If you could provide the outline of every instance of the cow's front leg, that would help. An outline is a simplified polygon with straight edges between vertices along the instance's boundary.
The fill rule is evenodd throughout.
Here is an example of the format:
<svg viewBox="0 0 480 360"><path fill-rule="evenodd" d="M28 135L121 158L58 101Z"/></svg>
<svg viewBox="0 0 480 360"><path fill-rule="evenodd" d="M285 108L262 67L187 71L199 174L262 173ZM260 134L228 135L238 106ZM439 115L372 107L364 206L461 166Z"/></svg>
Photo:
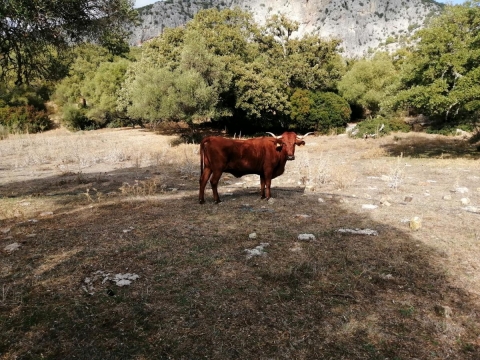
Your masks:
<svg viewBox="0 0 480 360"><path fill-rule="evenodd" d="M260 177L261 189L261 199L265 199L265 177L261 175Z"/></svg>
<svg viewBox="0 0 480 360"><path fill-rule="evenodd" d="M210 182L212 189L213 193L214 201L216 204L220 203L221 201L218 194L218 190L217 189L219 180L222 174L222 172L216 172L214 171L210 180Z"/></svg>
<svg viewBox="0 0 480 360"><path fill-rule="evenodd" d="M271 177L267 177L265 180L266 194L266 198L267 200L271 198Z"/></svg>

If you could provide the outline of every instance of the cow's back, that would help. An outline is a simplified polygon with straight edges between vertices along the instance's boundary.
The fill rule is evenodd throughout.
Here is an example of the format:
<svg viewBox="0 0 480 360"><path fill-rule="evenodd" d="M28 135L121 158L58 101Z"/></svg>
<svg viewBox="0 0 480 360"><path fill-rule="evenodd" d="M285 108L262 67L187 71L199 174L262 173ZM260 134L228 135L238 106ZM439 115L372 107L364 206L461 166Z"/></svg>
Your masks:
<svg viewBox="0 0 480 360"><path fill-rule="evenodd" d="M257 138L242 140L238 140L212 136L203 139L201 145L205 153L205 166L211 169L230 173L235 176L238 177L248 174L263 174L265 166L265 162L272 163L278 163L278 152L276 148L275 140L268 138Z"/></svg>

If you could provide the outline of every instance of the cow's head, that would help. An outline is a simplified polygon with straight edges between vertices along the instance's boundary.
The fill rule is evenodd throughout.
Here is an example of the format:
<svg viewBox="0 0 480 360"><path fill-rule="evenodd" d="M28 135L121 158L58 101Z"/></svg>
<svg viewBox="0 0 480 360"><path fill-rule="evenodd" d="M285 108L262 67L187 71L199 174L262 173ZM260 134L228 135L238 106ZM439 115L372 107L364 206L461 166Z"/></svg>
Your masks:
<svg viewBox="0 0 480 360"><path fill-rule="evenodd" d="M287 152L287 160L295 160L295 145L301 146L306 144L304 143L303 138L314 133L312 132L306 133L305 135L301 136L293 132L285 132L281 135L277 136L272 133L267 132L276 139L277 146L280 150L283 149Z"/></svg>

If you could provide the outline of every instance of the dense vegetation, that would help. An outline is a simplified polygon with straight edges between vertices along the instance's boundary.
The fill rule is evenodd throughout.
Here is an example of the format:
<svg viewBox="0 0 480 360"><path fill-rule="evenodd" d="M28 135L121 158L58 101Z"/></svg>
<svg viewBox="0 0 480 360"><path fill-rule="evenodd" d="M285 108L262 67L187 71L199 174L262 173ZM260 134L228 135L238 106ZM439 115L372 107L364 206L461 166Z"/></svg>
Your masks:
<svg viewBox="0 0 480 360"><path fill-rule="evenodd" d="M472 130L477 125L480 108L480 9L478 0L459 6L446 6L444 13L423 30L418 31L410 43L393 54L377 53L372 58L356 60L343 59L338 51L340 41L324 40L314 36L294 37L298 24L283 16L273 15L263 27L254 23L250 14L237 9L220 11L213 9L200 11L184 28L166 29L162 35L134 49L125 48L125 34L119 24L135 20L131 0L93 1L97 5L105 5L113 15L109 23L106 17L92 18L83 25L74 19L68 22L62 9L36 2L45 13L45 19L55 19L65 24L60 39L52 38L54 29L49 27L41 31L42 22L34 16L26 1L17 0L2 5L8 17L1 24L2 35L18 32L18 36L2 38L2 53L0 71L4 84L0 89L0 124L10 132L41 131L50 127L43 103L53 94L53 99L60 107L65 125L72 129L84 129L135 124L182 121L192 125L208 122L233 132L290 129L326 133L343 128L352 117L381 121L387 129L405 130L397 120L406 115L423 114L433 122L433 129L443 131L459 127ZM19 51L15 42L22 32L32 39L39 32L46 35L38 43L25 41ZM88 16L81 11L85 1L77 0L80 15ZM84 43L86 39L96 39L96 45ZM82 30L73 37L76 26Z"/></svg>

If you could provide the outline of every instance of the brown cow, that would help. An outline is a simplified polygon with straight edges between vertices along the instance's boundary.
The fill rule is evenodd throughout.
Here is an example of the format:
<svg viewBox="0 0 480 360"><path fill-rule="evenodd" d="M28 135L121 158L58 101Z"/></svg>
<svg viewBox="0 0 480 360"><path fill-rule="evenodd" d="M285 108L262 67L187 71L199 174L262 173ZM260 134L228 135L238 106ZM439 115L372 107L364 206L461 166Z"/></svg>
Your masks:
<svg viewBox="0 0 480 360"><path fill-rule="evenodd" d="M281 136L276 136L270 133L274 137L263 137L244 140L237 140L220 137L207 137L202 140L200 146L200 158L201 167L199 201L201 205L205 202L204 195L205 187L210 178L215 204L220 202L217 188L219 180L224 171L238 177L249 174L256 174L260 176L261 186L261 195L262 199L271 197L271 180L283 174L287 160L294 160L295 145L305 145L303 138L311 133L300 136L292 132L284 132Z"/></svg>

